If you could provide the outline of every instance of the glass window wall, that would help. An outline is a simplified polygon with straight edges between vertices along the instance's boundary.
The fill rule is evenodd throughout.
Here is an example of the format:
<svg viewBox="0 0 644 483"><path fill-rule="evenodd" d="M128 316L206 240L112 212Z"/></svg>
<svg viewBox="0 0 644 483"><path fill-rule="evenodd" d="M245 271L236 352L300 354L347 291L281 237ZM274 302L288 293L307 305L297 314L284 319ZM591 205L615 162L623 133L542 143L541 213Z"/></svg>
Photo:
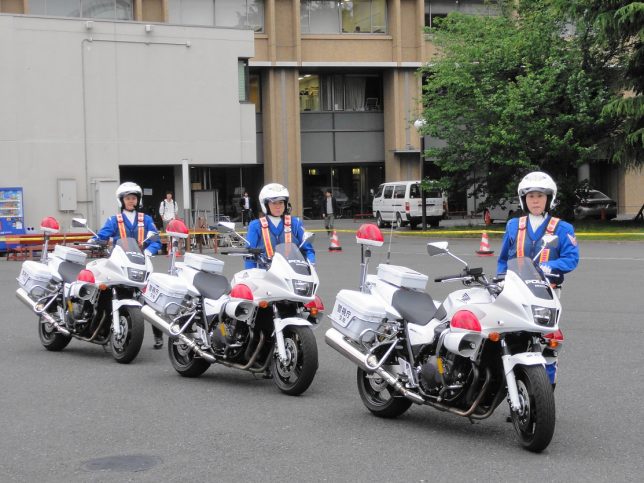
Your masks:
<svg viewBox="0 0 644 483"><path fill-rule="evenodd" d="M211 26L237 28L250 28L258 32L263 31L264 21L264 0L168 0L169 22L173 24Z"/></svg>
<svg viewBox="0 0 644 483"><path fill-rule="evenodd" d="M357 74L331 75L301 74L299 80L300 112L315 111L382 111L382 79L378 74L368 75Z"/></svg>
<svg viewBox="0 0 644 483"><path fill-rule="evenodd" d="M29 3L29 10L31 14L38 15L69 17L96 18L114 20L133 20L133 6L134 0L31 0Z"/></svg>
<svg viewBox="0 0 644 483"><path fill-rule="evenodd" d="M344 0L340 1L330 0L301 0L301 33L306 34L368 33L386 33L386 0Z"/></svg>
<svg viewBox="0 0 644 483"><path fill-rule="evenodd" d="M425 25L431 27L436 27L435 19L444 18L450 13L454 11L458 11L462 13L476 15L498 15L499 11L499 7L494 0L461 0L456 2L448 0L425 0Z"/></svg>

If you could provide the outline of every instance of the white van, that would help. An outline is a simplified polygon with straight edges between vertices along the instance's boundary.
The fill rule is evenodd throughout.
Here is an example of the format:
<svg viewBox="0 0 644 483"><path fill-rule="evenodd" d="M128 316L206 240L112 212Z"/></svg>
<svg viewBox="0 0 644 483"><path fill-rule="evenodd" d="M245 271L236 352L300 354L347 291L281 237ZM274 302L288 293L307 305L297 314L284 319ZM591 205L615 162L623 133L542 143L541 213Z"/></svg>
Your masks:
<svg viewBox="0 0 644 483"><path fill-rule="evenodd" d="M399 226L409 225L413 229L422 222L420 181L411 181L388 182L380 185L374 195L372 207L373 213L379 228L394 222ZM438 227L440 220L445 218L447 207L447 200L440 190L430 190L425 192L426 200L426 222L433 227Z"/></svg>

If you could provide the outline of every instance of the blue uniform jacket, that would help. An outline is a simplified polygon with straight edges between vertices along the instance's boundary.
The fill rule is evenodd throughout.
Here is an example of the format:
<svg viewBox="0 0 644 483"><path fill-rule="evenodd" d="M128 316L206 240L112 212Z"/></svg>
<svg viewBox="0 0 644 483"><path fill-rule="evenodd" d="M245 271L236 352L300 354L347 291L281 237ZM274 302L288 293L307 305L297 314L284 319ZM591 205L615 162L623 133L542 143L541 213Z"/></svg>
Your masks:
<svg viewBox="0 0 644 483"><path fill-rule="evenodd" d="M250 248L264 248L264 244L262 236L262 229L260 219L256 219L250 222L248 229L247 238ZM274 226L271 221L267 219L269 231L273 248L279 244L284 242L284 222L283 217L278 226ZM300 219L294 216L291 217L292 243L299 246L302 241L304 234L304 228ZM315 263L315 252L313 246L307 241L300 249L308 260L312 263ZM245 268L256 268L256 263L251 259L245 259Z"/></svg>
<svg viewBox="0 0 644 483"><path fill-rule="evenodd" d="M111 237L115 240L119 239L120 237L116 215L107 219L107 220L102 228L97 233L99 239L108 241ZM128 236L136 240L138 239L138 212L135 212L135 220L133 226L124 214L123 219L126 232ZM148 249L153 256L161 249L161 243L158 237L154 237L144 243L143 249ZM144 237L146 237L150 231L158 233L157 229L152 218L148 215L144 215Z"/></svg>
<svg viewBox="0 0 644 483"><path fill-rule="evenodd" d="M554 274L560 275L563 282L563 274L570 272L577 267L579 259L579 252L573 226L560 219L554 232L559 238L558 247L550 249L549 260L540 264L550 267ZM517 257L517 245L519 218L513 218L507 222L506 229L497 265L497 273L501 274L507 272L507 261ZM545 233L551 216L549 214L539 228L534 233L529 220L527 221L524 251L525 256L533 258L541 248L541 239Z"/></svg>

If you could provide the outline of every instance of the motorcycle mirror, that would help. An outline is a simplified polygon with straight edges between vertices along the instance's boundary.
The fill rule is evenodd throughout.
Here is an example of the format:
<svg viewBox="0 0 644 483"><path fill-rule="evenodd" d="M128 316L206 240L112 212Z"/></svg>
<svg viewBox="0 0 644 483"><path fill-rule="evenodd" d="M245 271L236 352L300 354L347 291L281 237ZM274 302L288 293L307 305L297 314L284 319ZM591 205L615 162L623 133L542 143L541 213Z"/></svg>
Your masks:
<svg viewBox="0 0 644 483"><path fill-rule="evenodd" d="M448 241L443 241L441 242L432 242L427 244L427 251L430 256L443 255L447 253L448 249Z"/></svg>
<svg viewBox="0 0 644 483"><path fill-rule="evenodd" d="M315 238L315 233L311 232L305 231L302 242L300 245L300 247L306 243L306 242L311 241Z"/></svg>
<svg viewBox="0 0 644 483"><path fill-rule="evenodd" d="M235 232L235 223L231 222L221 222L221 221L216 225L217 231L218 231L222 233L226 233Z"/></svg>
<svg viewBox="0 0 644 483"><path fill-rule="evenodd" d="M72 218L72 227L86 227L87 225L87 220L83 218Z"/></svg>
<svg viewBox="0 0 644 483"><path fill-rule="evenodd" d="M543 248L556 248L558 245L559 236L547 234L542 237Z"/></svg>

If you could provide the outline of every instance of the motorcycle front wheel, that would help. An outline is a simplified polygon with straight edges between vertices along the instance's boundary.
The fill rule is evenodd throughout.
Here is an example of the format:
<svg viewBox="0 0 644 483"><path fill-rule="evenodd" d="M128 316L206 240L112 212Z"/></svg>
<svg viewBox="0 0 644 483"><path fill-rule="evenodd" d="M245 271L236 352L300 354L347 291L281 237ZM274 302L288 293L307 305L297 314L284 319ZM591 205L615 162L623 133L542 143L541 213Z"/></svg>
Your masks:
<svg viewBox="0 0 644 483"><path fill-rule="evenodd" d="M524 366L518 365L514 368L519 397L522 408L521 412L511 411L511 418L520 443L527 450L535 452L541 452L548 446L554 434L555 422L555 404L553 391L544 368L540 366Z"/></svg>
<svg viewBox="0 0 644 483"><path fill-rule="evenodd" d="M182 344L177 338L171 338L168 342L168 354L171 362L174 368L181 376L193 378L199 376L205 372L211 364L204 359L196 356L195 352L185 344Z"/></svg>
<svg viewBox="0 0 644 483"><path fill-rule="evenodd" d="M117 337L116 333L112 332L111 337L112 355L117 362L124 364L130 363L138 354L142 345L144 334L144 322L142 314L138 307L123 306L119 310L119 322L121 330L121 335Z"/></svg>
<svg viewBox="0 0 644 483"><path fill-rule="evenodd" d="M282 331L287 357L286 362L281 361L278 355L274 355L271 368L274 383L280 391L290 395L298 395L306 391L314 379L318 366L318 357L316 340L311 328L303 326L288 326Z"/></svg>
<svg viewBox="0 0 644 483"><path fill-rule="evenodd" d="M363 402L367 409L377 416L384 418L394 418L400 416L410 408L412 401L401 396L394 395L394 389L375 373L368 373L359 367L357 370L357 381L358 391Z"/></svg>
<svg viewBox="0 0 644 483"><path fill-rule="evenodd" d="M38 332L41 343L48 351L61 351L68 345L71 340L71 336L65 335L57 331L53 325L48 323L40 317L38 321Z"/></svg>

